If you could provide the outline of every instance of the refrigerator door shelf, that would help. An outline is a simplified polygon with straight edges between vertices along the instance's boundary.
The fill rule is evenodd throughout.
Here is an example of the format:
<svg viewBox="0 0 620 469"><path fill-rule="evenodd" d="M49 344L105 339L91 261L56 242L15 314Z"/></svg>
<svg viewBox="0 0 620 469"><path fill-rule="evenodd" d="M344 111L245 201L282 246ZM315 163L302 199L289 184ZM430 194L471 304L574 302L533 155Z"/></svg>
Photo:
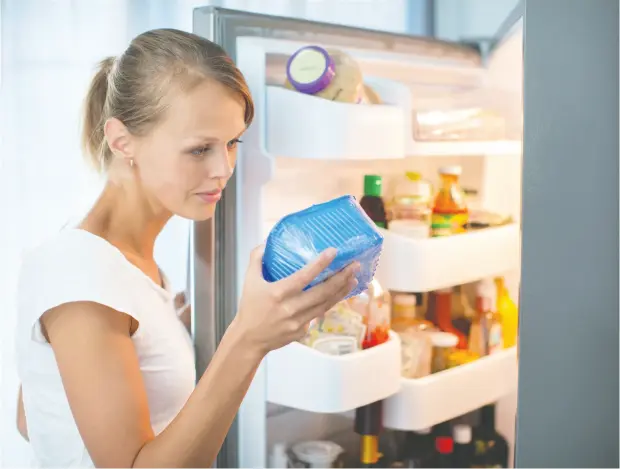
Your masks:
<svg viewBox="0 0 620 469"><path fill-rule="evenodd" d="M400 159L405 157L405 117L403 109L393 105L384 104L380 105L352 104L336 102L275 86L266 86L266 148L270 154L283 157L331 160Z"/></svg>
<svg viewBox="0 0 620 469"><path fill-rule="evenodd" d="M267 357L267 400L273 403L301 410L324 413L341 413L383 399L398 392L401 385L400 364L401 358L400 341L396 333L390 332L390 340L373 348L341 356L328 355L296 342L269 353Z"/></svg>
<svg viewBox="0 0 620 469"><path fill-rule="evenodd" d="M478 230L463 234L446 237L415 239L386 230L380 229L384 237L384 246L377 270L376 277L384 287L391 291L414 292L426 292L468 283L490 276L503 274L519 267L520 263L520 228L518 224L510 224L503 226Z"/></svg>
<svg viewBox="0 0 620 469"><path fill-rule="evenodd" d="M420 430L457 417L494 402L514 391L517 386L517 355L516 346L466 364L419 379L402 379L402 386L399 392L384 401L383 412L383 423L386 428L408 431Z"/></svg>

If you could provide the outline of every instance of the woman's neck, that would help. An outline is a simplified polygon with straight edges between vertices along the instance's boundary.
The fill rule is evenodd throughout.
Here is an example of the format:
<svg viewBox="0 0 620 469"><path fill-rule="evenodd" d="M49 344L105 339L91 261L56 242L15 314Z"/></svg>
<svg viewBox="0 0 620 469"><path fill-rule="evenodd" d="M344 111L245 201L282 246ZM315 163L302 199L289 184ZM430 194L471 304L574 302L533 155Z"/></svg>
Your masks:
<svg viewBox="0 0 620 469"><path fill-rule="evenodd" d="M137 256L145 260L152 260L154 255L154 247L155 241L172 214L147 199L133 179L116 182L109 180L101 194L91 210L80 224L80 228L87 230L105 239L130 256Z"/></svg>

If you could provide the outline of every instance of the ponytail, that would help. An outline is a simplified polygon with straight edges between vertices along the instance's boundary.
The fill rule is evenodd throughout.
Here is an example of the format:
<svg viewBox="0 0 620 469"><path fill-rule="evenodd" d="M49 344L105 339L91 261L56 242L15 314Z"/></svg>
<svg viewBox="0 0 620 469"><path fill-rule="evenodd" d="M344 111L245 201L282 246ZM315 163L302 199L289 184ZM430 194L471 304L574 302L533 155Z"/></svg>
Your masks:
<svg viewBox="0 0 620 469"><path fill-rule="evenodd" d="M104 126L106 118L105 112L106 100L108 85L108 77L114 64L115 57L107 57L99 63L99 68L92 80L85 101L82 135L82 142L83 150L87 159L97 170L102 171L108 166L112 156L110 150L105 143Z"/></svg>

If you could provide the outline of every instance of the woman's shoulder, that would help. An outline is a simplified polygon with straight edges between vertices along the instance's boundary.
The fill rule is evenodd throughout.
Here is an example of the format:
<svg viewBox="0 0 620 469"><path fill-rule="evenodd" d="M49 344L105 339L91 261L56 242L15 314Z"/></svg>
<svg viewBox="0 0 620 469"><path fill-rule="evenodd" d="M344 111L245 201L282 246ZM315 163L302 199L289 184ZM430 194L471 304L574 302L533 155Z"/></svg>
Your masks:
<svg viewBox="0 0 620 469"><path fill-rule="evenodd" d="M102 238L83 230L71 229L59 232L28 252L23 257L18 283L18 305L21 315L37 318L47 310L65 303L80 301L88 301L102 304L122 312L135 310L135 295L145 288L139 277L132 270L131 266L119 250Z"/></svg>
<svg viewBox="0 0 620 469"><path fill-rule="evenodd" d="M104 276L111 273L113 277L122 274L124 258L120 252L103 238L81 229L65 229L58 232L24 254L22 261L21 277L33 275L44 275L47 281L52 281L55 274L71 272L87 276L97 275Z"/></svg>

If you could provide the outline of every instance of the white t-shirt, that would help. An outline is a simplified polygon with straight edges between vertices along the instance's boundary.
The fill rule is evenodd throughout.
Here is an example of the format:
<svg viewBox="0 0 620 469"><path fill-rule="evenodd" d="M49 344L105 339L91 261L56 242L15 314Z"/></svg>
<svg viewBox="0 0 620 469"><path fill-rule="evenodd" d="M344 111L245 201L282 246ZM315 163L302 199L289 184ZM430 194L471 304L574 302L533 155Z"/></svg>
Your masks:
<svg viewBox="0 0 620 469"><path fill-rule="evenodd" d="M137 353L147 395L152 427L156 435L163 431L184 405L195 386L195 367L193 345L189 334L177 315L174 306L174 294L154 282L138 268L129 262L119 250L102 238L81 229L66 229L26 255L20 274L18 292L18 321L16 338L18 371L23 390L23 398L30 442L40 467L93 467L93 463L80 436L68 403L52 348L42 335L39 319L44 312L61 304L78 301L90 301L102 304L129 315L140 323L132 339Z"/></svg>

